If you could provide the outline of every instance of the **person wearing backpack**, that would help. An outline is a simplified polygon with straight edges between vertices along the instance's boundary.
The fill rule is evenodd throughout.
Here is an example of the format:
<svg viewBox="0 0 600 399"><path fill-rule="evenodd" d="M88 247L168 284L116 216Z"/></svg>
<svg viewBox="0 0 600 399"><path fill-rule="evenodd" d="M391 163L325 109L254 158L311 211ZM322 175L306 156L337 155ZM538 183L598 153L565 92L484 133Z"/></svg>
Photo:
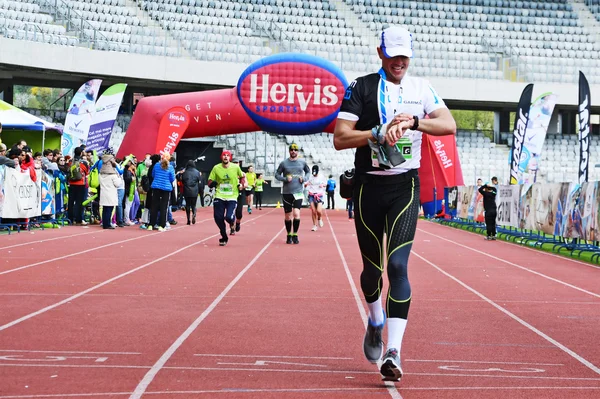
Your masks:
<svg viewBox="0 0 600 399"><path fill-rule="evenodd" d="M69 185L68 206L68 217L74 225L87 225L88 223L83 220L83 202L85 201L85 197L87 185L87 176L89 172L89 165L82 157L83 149L80 147L76 147L74 151L74 156L73 161L68 170L67 179Z"/></svg>

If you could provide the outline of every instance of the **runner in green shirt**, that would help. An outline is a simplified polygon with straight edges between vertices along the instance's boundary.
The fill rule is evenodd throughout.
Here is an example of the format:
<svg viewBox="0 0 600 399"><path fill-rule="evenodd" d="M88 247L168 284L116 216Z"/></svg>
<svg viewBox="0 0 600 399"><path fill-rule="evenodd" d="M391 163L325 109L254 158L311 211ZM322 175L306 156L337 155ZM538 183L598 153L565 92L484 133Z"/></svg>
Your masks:
<svg viewBox="0 0 600 399"><path fill-rule="evenodd" d="M250 165L246 174L247 183L247 187L245 188L245 192L246 200L248 208L247 209L249 214L253 213L252 212L253 199L253 195L255 192L256 177L258 177L254 171L254 166Z"/></svg>
<svg viewBox="0 0 600 399"><path fill-rule="evenodd" d="M234 229L235 221L235 212L237 204L237 198L240 190L244 189L244 184L240 182L244 175L239 166L231 162L232 155L230 151L224 150L221 155L222 162L214 166L208 178L208 186L215 189L215 197L213 202L214 214L214 219L221 233L221 238L219 241L219 246L225 246L228 241L225 222L229 224L232 230Z"/></svg>
<svg viewBox="0 0 600 399"><path fill-rule="evenodd" d="M262 210L262 194L264 190L263 188L263 184L269 184L268 182L263 179L263 175L262 173L258 173L255 185L255 206L257 206L259 210Z"/></svg>

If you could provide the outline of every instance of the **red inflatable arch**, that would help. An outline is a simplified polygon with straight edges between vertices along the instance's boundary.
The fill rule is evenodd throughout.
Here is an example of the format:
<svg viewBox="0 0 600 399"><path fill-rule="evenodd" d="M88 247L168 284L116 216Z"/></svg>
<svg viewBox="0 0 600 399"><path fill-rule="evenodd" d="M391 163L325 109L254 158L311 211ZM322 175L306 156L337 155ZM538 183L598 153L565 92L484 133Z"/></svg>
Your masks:
<svg viewBox="0 0 600 399"><path fill-rule="evenodd" d="M325 132L332 133L337 115L348 83L342 71L330 62L318 57L302 54L278 54L260 60L250 66L241 76L236 87L229 89L149 97L140 100L118 153L119 157L132 153L141 158L147 153L156 153L160 122L166 112L176 107L184 107L189 116L189 123L184 138L213 136L264 130L272 133L301 135ZM445 186L463 185L462 176L454 136L432 137L425 135L422 148L421 175L421 203L433 202L433 186L437 187L436 200L442 200Z"/></svg>

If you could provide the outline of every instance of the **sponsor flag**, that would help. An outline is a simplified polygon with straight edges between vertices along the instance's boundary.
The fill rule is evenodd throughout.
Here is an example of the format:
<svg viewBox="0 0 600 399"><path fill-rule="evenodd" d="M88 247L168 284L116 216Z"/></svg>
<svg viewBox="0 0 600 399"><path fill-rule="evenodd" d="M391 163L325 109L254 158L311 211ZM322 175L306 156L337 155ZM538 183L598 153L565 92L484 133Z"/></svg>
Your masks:
<svg viewBox="0 0 600 399"><path fill-rule="evenodd" d="M520 159L519 169L522 177L519 182L519 184L534 182L536 181L537 173L539 169L540 157L550 121L558 96L552 93L544 93L535 100L531 106Z"/></svg>
<svg viewBox="0 0 600 399"><path fill-rule="evenodd" d="M173 107L164 114L159 125L156 148L154 153L163 153L167 152L171 154L174 152L181 138L189 125L190 121L189 113L182 107Z"/></svg>
<svg viewBox="0 0 600 399"><path fill-rule="evenodd" d="M519 184L519 168L523 147L526 129L529 117L533 87L533 84L528 84L523 91L520 98L517 109L513 134L513 141L511 153L510 172L510 184Z"/></svg>
<svg viewBox="0 0 600 399"><path fill-rule="evenodd" d="M589 84L584 74L580 70L579 75L579 105L578 109L579 121L579 144L580 149L579 172L579 183L581 184L588 181L589 157L589 139L590 125L591 101Z"/></svg>
<svg viewBox="0 0 600 399"><path fill-rule="evenodd" d="M105 90L96 103L95 112L86 142L86 149L99 151L108 148L113 128L127 84L118 83Z"/></svg>
<svg viewBox="0 0 600 399"><path fill-rule="evenodd" d="M102 81L101 79L92 79L83 84L78 90L72 98L64 124L61 148L64 155L72 155L74 148L85 142L96 110L95 104Z"/></svg>

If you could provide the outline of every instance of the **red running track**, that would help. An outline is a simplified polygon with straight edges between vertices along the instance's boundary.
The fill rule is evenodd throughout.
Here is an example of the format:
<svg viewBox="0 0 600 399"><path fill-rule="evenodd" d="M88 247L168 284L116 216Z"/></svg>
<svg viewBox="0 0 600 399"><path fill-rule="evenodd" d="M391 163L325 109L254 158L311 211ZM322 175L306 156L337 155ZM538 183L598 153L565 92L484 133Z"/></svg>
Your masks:
<svg viewBox="0 0 600 399"><path fill-rule="evenodd" d="M600 330L600 270L589 265L500 241L488 242L478 235L420 220L409 269L413 292L410 318L402 352L405 376L400 383L382 383L377 368L362 357L362 344L366 315L359 286L361 263L353 226L342 211L328 213L323 229L311 233L310 212L303 209L299 245L286 245L280 208L244 214L242 231L220 248L210 208L201 210L196 226L184 226L178 211L179 225L165 233L141 231L134 226L107 232L94 227L75 227L1 236L0 287L0 398L365 398L595 398L600 396Z"/></svg>

